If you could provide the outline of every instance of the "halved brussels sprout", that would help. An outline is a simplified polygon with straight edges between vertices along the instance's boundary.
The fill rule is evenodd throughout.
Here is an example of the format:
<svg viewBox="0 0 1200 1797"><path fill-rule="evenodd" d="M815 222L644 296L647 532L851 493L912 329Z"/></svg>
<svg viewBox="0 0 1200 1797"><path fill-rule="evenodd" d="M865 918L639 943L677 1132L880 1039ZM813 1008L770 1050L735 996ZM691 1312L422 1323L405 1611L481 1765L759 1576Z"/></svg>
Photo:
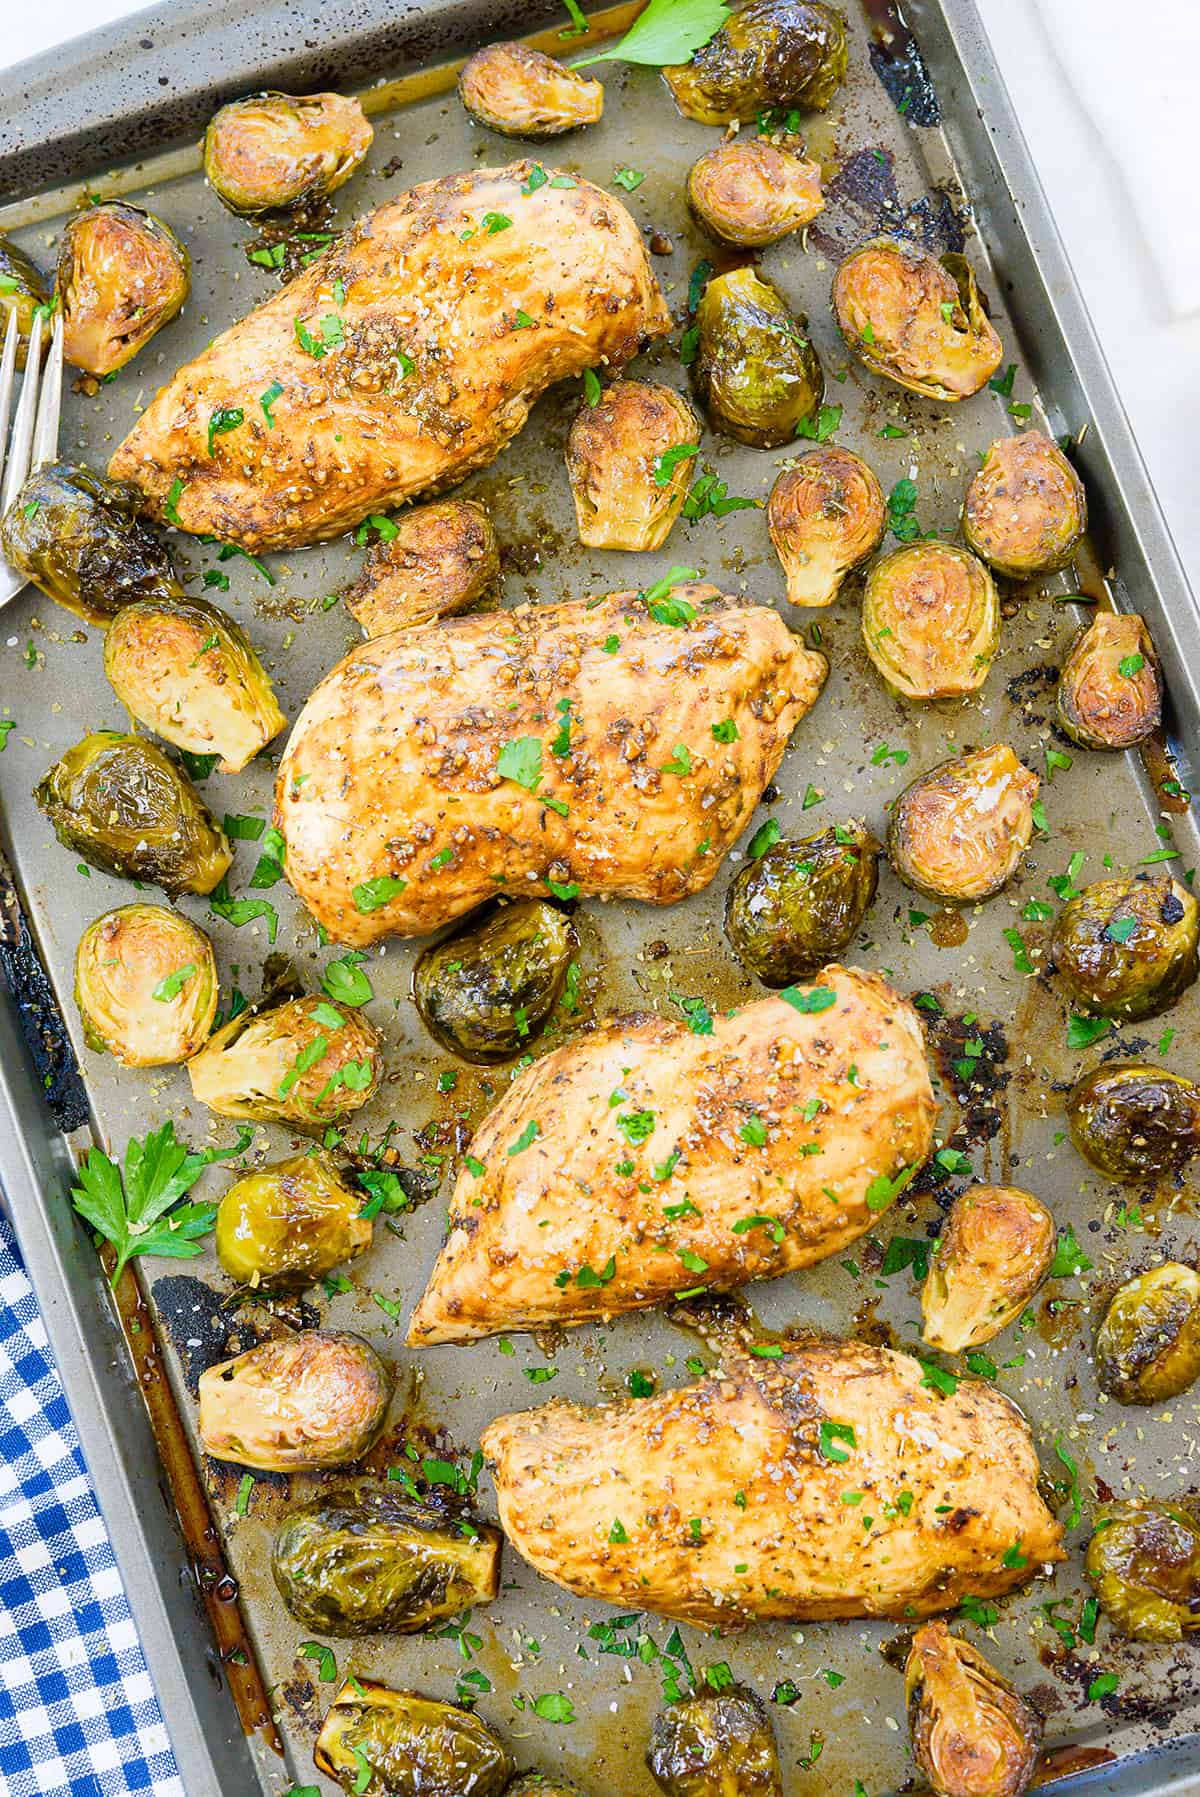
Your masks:
<svg viewBox="0 0 1200 1797"><path fill-rule="evenodd" d="M328 1125L369 1102L379 1084L382 1070L382 1037L372 1024L359 1012L310 995L243 1011L213 1034L202 1051L187 1064L194 1096L219 1115L287 1123L303 1133L321 1134Z"/></svg>
<svg viewBox="0 0 1200 1797"><path fill-rule="evenodd" d="M807 336L807 319L793 317L778 290L747 264L714 278L706 285L694 318L699 337L692 375L699 395L716 427L747 444L773 448L794 438L798 424L816 415L824 394L824 377L815 350Z"/></svg>
<svg viewBox="0 0 1200 1797"><path fill-rule="evenodd" d="M587 546L635 551L658 549L666 539L684 503L695 464L693 452L697 451L703 426L686 398L667 387L623 379L607 387L595 405L584 404L576 415L566 446L567 471L574 499L580 539Z"/></svg>
<svg viewBox="0 0 1200 1797"><path fill-rule="evenodd" d="M1078 1078L1068 1097L1066 1111L1072 1143L1087 1162L1112 1179L1138 1183L1181 1168L1200 1150L1200 1086L1186 1077L1148 1063L1132 1062L1105 1064Z"/></svg>
<svg viewBox="0 0 1200 1797"><path fill-rule="evenodd" d="M357 1797L500 1797L514 1769L506 1749L483 1720L470 1711L409 1692L402 1692L366 1679L345 1682L325 1718L314 1747L314 1763L320 1772L334 1779Z"/></svg>
<svg viewBox="0 0 1200 1797"><path fill-rule="evenodd" d="M123 605L108 628L104 650L104 670L118 698L135 719L176 747L195 754L218 753L222 772L237 773L286 725L269 678L244 632L226 613L202 599L177 594Z"/></svg>
<svg viewBox="0 0 1200 1797"><path fill-rule="evenodd" d="M1179 1642L1200 1629L1200 1503L1190 1494L1177 1500L1148 1498L1105 1504L1096 1511L1095 1528L1086 1552L1085 1567L1101 1608L1113 1628L1128 1639L1157 1643Z"/></svg>
<svg viewBox="0 0 1200 1797"><path fill-rule="evenodd" d="M64 354L68 362L99 379L123 367L183 307L191 287L190 255L164 221L123 201L106 201L73 215L63 235L56 276L64 317Z"/></svg>
<svg viewBox="0 0 1200 1797"><path fill-rule="evenodd" d="M820 165L788 149L757 139L719 144L700 157L689 173L687 191L691 206L707 230L725 242L744 247L767 246L809 223L823 208Z"/></svg>
<svg viewBox="0 0 1200 1797"><path fill-rule="evenodd" d="M1055 441L1038 430L993 441L981 466L968 485L963 508L963 530L968 546L998 572L1017 579L1058 570L1068 565L1088 525L1085 486Z"/></svg>
<svg viewBox="0 0 1200 1797"><path fill-rule="evenodd" d="M1125 1021L1152 1016L1172 1005L1197 978L1200 908L1188 888L1166 871L1093 882L1062 908L1054 924L1049 945L1050 960L1077 1006L1088 1012Z"/></svg>
<svg viewBox="0 0 1200 1797"><path fill-rule="evenodd" d="M649 1770L667 1797L783 1797L783 1782L773 1730L764 1705L750 1689L735 1684L719 1691L704 1688L658 1712L652 1726L646 1759Z"/></svg>
<svg viewBox="0 0 1200 1797"><path fill-rule="evenodd" d="M520 900L500 906L482 921L469 920L465 926L423 951L413 973L413 996L422 1020L435 1038L454 1053L471 1062L489 1064L517 1056L536 1037L556 1004L577 939L567 915L542 900Z"/></svg>
<svg viewBox="0 0 1200 1797"><path fill-rule="evenodd" d="M482 505L471 500L445 499L409 508L393 521L393 532L367 550L359 578L345 593L345 606L370 638L460 612L484 597L496 584L500 571L499 548L489 516Z"/></svg>
<svg viewBox="0 0 1200 1797"><path fill-rule="evenodd" d="M87 926L76 951L74 992L88 1046L100 1052L109 1051L122 1065L147 1067L180 1064L194 1054L207 1038L217 1008L218 986L213 950L205 933L184 916L157 905L134 903L107 912Z"/></svg>
<svg viewBox="0 0 1200 1797"><path fill-rule="evenodd" d="M215 1238L216 1255L225 1271L238 1282L252 1286L303 1288L333 1268L362 1254L370 1245L374 1228L370 1219L362 1217L363 1194L343 1183L331 1158L317 1148L261 1167L237 1180L224 1194L217 1211Z"/></svg>
<svg viewBox="0 0 1200 1797"><path fill-rule="evenodd" d="M504 1797L586 1797L580 1787L560 1774L545 1774L538 1772L530 1772L521 1775L505 1789Z"/></svg>
<svg viewBox="0 0 1200 1797"><path fill-rule="evenodd" d="M925 397L954 402L978 392L999 366L1004 349L982 306L970 266L957 252L938 258L914 245L879 236L844 258L833 280L833 306L844 343L870 369Z"/></svg>
<svg viewBox="0 0 1200 1797"><path fill-rule="evenodd" d="M324 1494L288 1515L273 1544L272 1567L275 1583L291 1614L305 1627L327 1636L346 1637L375 1633L411 1634L497 1595L501 1536L496 1529L480 1527L409 1499L395 1483L362 1485Z"/></svg>
<svg viewBox="0 0 1200 1797"><path fill-rule="evenodd" d="M904 545L875 562L867 578L862 607L862 632L868 655L891 691L912 700L923 701L965 696L982 686L999 644L999 600L989 570L968 551L946 543L925 540Z"/></svg>
<svg viewBox="0 0 1200 1797"><path fill-rule="evenodd" d="M725 927L730 944L743 966L771 988L809 978L830 961L837 960L854 938L876 893L880 846L862 822L854 819L847 825L835 825L804 839L777 842L762 855L746 863L731 882L726 900Z"/></svg>
<svg viewBox="0 0 1200 1797"><path fill-rule="evenodd" d="M233 859L227 838L189 779L161 750L144 739L111 731L93 732L67 751L40 781L34 797L63 845L106 873L159 886L173 896L188 892L207 895L222 880Z"/></svg>
<svg viewBox="0 0 1200 1797"><path fill-rule="evenodd" d="M225 207L239 216L249 216L329 195L346 182L365 157L374 137L358 99L328 92L298 97L268 90L222 106L208 125L204 142L204 172L212 188Z"/></svg>
<svg viewBox="0 0 1200 1797"><path fill-rule="evenodd" d="M505 136L547 140L601 119L604 91L599 81L582 77L544 53L516 40L489 45L472 54L459 75L458 92L465 109L477 122Z"/></svg>
<svg viewBox="0 0 1200 1797"><path fill-rule="evenodd" d="M382 1429L391 1397L393 1373L365 1340L350 1334L307 1330L263 1342L206 1370L199 1379L199 1432L203 1451L214 1458L257 1469L275 1471L315 1470L352 1463L364 1454Z"/></svg>
<svg viewBox="0 0 1200 1797"><path fill-rule="evenodd" d="M25 253L0 233L0 345L8 326L9 315L15 312L18 320L17 368L24 368L35 309L49 304L50 296L47 284L39 269Z"/></svg>
<svg viewBox="0 0 1200 1797"><path fill-rule="evenodd" d="M1033 833L1033 806L1041 783L1008 745L996 745L953 757L912 781L895 803L889 828L888 853L894 870L904 882L926 896L954 903L975 903L998 893L1015 872Z"/></svg>
<svg viewBox="0 0 1200 1797"><path fill-rule="evenodd" d="M827 443L806 452L779 472L767 503L767 523L771 540L787 577L787 599L797 606L826 606L832 603L847 573L867 558L881 542L886 522L885 502L880 484L872 470L855 453Z"/></svg>
<svg viewBox="0 0 1200 1797"><path fill-rule="evenodd" d="M923 1338L931 1346L954 1355L993 1339L1018 1315L1045 1279L1056 1254L1057 1236L1053 1217L1033 1194L1014 1186L972 1186L953 1201L922 1288Z"/></svg>
<svg viewBox="0 0 1200 1797"><path fill-rule="evenodd" d="M1008 1682L973 1646L951 1634L944 1621L923 1624L914 1635L905 1670L906 1696L913 1756L937 1797L1019 1797L1029 1789L1035 1771L1042 1733L1041 1719Z"/></svg>
<svg viewBox="0 0 1200 1797"><path fill-rule="evenodd" d="M1097 1378L1101 1388L1123 1404L1151 1405L1173 1398L1190 1388L1200 1376L1200 1276L1191 1266L1169 1261L1127 1280L1114 1294L1097 1333L1095 1351Z"/></svg>
<svg viewBox="0 0 1200 1797"><path fill-rule="evenodd" d="M1122 750L1147 739L1161 723L1163 689L1158 657L1143 619L1135 613L1100 612L1072 643L1060 675L1056 704L1058 724L1075 741L1085 748Z"/></svg>
<svg viewBox="0 0 1200 1797"><path fill-rule="evenodd" d="M0 549L14 568L69 611L91 622L106 625L119 609L132 600L178 596L181 591L169 551L137 514L144 497L132 484L112 482L83 467L57 461L32 472L0 523Z"/></svg>
<svg viewBox="0 0 1200 1797"><path fill-rule="evenodd" d="M665 67L662 71L682 114L706 125L753 120L758 112L775 108L827 108L847 69L848 54L844 20L838 9L815 0L748 0L686 64Z"/></svg>

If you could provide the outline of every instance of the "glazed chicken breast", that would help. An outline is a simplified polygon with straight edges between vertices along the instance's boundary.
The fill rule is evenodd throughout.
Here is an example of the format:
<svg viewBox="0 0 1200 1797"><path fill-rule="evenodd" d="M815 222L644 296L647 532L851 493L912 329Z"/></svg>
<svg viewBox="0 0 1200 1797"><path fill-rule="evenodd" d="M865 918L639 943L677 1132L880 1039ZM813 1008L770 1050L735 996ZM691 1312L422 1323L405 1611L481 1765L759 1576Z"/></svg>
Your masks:
<svg viewBox="0 0 1200 1797"><path fill-rule="evenodd" d="M253 550L286 548L327 538L416 494L439 490L489 462L522 427L532 403L548 385L598 364L618 371L648 338L667 332L671 321L636 225L620 202L585 180L525 162L449 176L415 187L360 221L294 281L224 333L162 388L111 458L110 473L139 485L154 516ZM210 420L237 412L241 422L210 437Z"/></svg>
<svg viewBox="0 0 1200 1797"><path fill-rule="evenodd" d="M791 635L775 610L719 597L710 587L687 586L651 603L634 594L459 618L379 636L351 652L317 688L300 714L280 765L274 818L286 841L286 874L307 907L336 941L361 947L389 934L416 935L436 929L497 894L611 894L670 904L707 885L780 763L790 733L818 696L828 665ZM713 725L733 723L733 740L716 739Z"/></svg>
<svg viewBox="0 0 1200 1797"><path fill-rule="evenodd" d="M619 1018L545 1056L521 1073L475 1135L469 1164L460 1173L450 1205L450 1233L409 1326L410 1345L466 1341L498 1331L572 1323L647 1307L697 1287L724 1290L801 1267L836 1253L868 1229L931 1149L936 1111L920 1026L913 1008L876 975L831 965L808 987L790 989L713 1020L710 1033L694 1034L686 1022L654 1017Z"/></svg>
<svg viewBox="0 0 1200 1797"><path fill-rule="evenodd" d="M1026 1421L1008 1399L981 1381L963 1378L948 1395L924 1383L921 1363L905 1354L856 1342L818 1340L769 1350L779 1358L761 1358L742 1348L726 1350L720 1371L679 1391L592 1408L562 1401L497 1419L483 1432L482 1449L494 1468L501 1523L511 1543L540 1573L579 1596L714 1627L759 1618L818 1619L869 1616L908 1620L955 1608L966 1594L994 1597L1026 1583L1045 1564L1063 1559L1062 1530L1037 1493L1039 1468Z"/></svg>

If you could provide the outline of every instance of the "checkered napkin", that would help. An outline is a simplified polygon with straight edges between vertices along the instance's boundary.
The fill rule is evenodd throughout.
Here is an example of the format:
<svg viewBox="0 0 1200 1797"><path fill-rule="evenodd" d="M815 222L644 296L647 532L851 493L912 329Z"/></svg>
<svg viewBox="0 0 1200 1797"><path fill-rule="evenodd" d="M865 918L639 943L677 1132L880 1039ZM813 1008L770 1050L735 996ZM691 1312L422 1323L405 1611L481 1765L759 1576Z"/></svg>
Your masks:
<svg viewBox="0 0 1200 1797"><path fill-rule="evenodd" d="M7 1223L0 1219L0 1797L115 1797L150 1792L156 1797L185 1797L104 1523L100 1515L35 1300Z"/></svg>

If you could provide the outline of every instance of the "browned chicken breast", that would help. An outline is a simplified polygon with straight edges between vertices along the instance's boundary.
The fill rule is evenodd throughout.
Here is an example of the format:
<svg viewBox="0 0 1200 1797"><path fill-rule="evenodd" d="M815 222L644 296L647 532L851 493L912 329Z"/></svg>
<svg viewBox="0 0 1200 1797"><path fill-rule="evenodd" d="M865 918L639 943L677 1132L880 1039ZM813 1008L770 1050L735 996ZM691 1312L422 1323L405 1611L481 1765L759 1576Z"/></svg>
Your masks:
<svg viewBox="0 0 1200 1797"><path fill-rule="evenodd" d="M605 893L669 904L707 885L779 765L791 731L821 691L827 663L790 634L775 611L722 598L710 587L688 586L649 602L633 594L465 617L377 637L349 654L318 686L298 718L278 772L275 819L286 840L286 874L308 908L338 942L362 946L389 934L430 932L503 890L525 896ZM714 725L734 724L733 741L714 736Z"/></svg>
<svg viewBox="0 0 1200 1797"><path fill-rule="evenodd" d="M720 1372L682 1390L591 1408L561 1401L495 1420L482 1435L483 1452L494 1465L501 1523L511 1543L539 1572L582 1597L716 1627L754 1618L920 1617L955 1608L967 1593L991 1598L1024 1584L1045 1564L1063 1559L1062 1530L1037 1493L1038 1464L1025 1420L1009 1400L983 1382L963 1378L948 1396L924 1382L921 1363L907 1355L855 1342L818 1340L784 1347L778 1359L728 1349Z"/></svg>
<svg viewBox="0 0 1200 1797"><path fill-rule="evenodd" d="M490 461L521 428L532 403L545 387L597 363L622 368L646 338L667 332L671 321L635 223L619 201L584 180L525 162L446 177L415 187L359 222L298 278L221 336L162 388L111 459L111 472L139 484L154 515L253 550L290 547L329 537L413 495L443 488ZM242 423L210 437L210 420L236 412Z"/></svg>
<svg viewBox="0 0 1200 1797"><path fill-rule="evenodd" d="M809 987L792 988L714 1020L711 1033L695 1034L687 1023L652 1017L617 1019L542 1058L522 1073L479 1129L466 1165L452 1194L450 1234L409 1327L410 1344L463 1341L498 1331L573 1323L652 1305L694 1288L726 1289L798 1268L838 1252L868 1229L931 1147L936 1110L917 1014L878 976L831 965Z"/></svg>

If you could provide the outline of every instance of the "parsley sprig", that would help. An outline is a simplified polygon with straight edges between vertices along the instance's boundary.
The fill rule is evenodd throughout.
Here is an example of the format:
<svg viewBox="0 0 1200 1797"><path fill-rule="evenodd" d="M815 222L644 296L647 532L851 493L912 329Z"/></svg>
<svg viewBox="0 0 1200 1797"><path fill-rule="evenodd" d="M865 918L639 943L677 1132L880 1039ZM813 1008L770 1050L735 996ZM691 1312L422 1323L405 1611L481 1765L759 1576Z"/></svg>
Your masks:
<svg viewBox="0 0 1200 1797"><path fill-rule="evenodd" d="M200 1254L198 1239L212 1230L218 1208L211 1203L179 1202L199 1178L212 1156L196 1153L176 1140L172 1121L168 1120L159 1131L128 1141L122 1170L97 1146L90 1149L84 1159L72 1197L76 1210L117 1253L111 1279L113 1286L129 1260L144 1253L183 1260Z"/></svg>

